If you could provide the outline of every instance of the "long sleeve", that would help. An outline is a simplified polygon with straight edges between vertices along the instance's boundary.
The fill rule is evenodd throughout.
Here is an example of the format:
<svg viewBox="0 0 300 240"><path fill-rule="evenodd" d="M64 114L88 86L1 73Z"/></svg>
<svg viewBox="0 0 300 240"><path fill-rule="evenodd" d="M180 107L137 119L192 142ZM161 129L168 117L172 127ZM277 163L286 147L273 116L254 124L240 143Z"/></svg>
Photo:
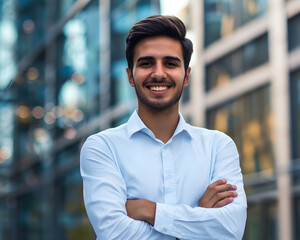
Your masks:
<svg viewBox="0 0 300 240"><path fill-rule="evenodd" d="M161 203L157 203L154 229L164 234L167 234L182 239L188 239L192 240L199 239L203 240L208 239L242 239L246 220L246 207L247 209L246 196L244 190L238 154L236 147L232 140L226 136L224 141L224 134L219 144L216 144L216 148L212 157L214 160L211 167L212 169L210 184L220 179L227 179L227 182L237 186L238 197L236 197L232 203L220 208L207 208L197 207L193 208L185 205L169 205Z"/></svg>
<svg viewBox="0 0 300 240"><path fill-rule="evenodd" d="M109 239L151 239L151 232L155 230L148 224L144 222L131 219L127 215L125 205L127 199L126 186L123 178L117 163L114 159L113 155L104 139L102 139L99 135L95 136L95 135L88 138L81 150L80 165L81 174L83 179L84 199L86 210L92 225L96 233L98 239L104 240Z"/></svg>

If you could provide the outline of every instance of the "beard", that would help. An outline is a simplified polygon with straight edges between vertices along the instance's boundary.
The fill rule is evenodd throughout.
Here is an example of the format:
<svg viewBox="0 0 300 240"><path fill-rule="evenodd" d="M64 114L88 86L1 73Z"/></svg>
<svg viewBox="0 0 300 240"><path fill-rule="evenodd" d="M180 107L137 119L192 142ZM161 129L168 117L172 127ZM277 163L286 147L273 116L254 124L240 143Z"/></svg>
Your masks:
<svg viewBox="0 0 300 240"><path fill-rule="evenodd" d="M164 110L178 103L181 97L183 90L183 85L182 83L182 87L178 89L175 93L175 94L170 100L166 101L163 100L163 96L155 96L157 97L153 100L149 99L142 91L135 83L135 80L133 79L135 87L135 91L138 99L140 103L141 103L150 109L155 110ZM158 83L157 81L153 81L153 80L146 83L152 82L150 83ZM175 86L175 84L176 83L172 82L171 86ZM144 85L145 85L145 83L141 84ZM161 83L163 82L158 82Z"/></svg>

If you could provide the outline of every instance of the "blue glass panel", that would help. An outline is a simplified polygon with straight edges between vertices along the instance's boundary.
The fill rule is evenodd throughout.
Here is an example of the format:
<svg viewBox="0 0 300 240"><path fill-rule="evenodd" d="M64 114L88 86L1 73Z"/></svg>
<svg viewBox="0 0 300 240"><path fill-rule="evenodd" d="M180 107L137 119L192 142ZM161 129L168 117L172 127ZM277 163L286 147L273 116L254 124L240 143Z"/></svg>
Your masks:
<svg viewBox="0 0 300 240"><path fill-rule="evenodd" d="M266 11L267 7L267 0L204 0L204 11L205 33L205 46L207 46L221 38L232 33L236 29L242 26L248 22L258 17L263 15Z"/></svg>
<svg viewBox="0 0 300 240"><path fill-rule="evenodd" d="M290 52L298 47L300 47L300 14L297 14L297 15L288 20L288 48Z"/></svg>
<svg viewBox="0 0 300 240"><path fill-rule="evenodd" d="M63 29L63 35L60 36L59 43L59 48L57 49L58 65L58 104L64 113L58 119L58 127L63 129L70 127L76 127L81 125L99 113L99 93L100 95L99 80L100 71L99 64L100 47L99 30L99 16L98 1L94 0L84 9L66 24Z"/></svg>

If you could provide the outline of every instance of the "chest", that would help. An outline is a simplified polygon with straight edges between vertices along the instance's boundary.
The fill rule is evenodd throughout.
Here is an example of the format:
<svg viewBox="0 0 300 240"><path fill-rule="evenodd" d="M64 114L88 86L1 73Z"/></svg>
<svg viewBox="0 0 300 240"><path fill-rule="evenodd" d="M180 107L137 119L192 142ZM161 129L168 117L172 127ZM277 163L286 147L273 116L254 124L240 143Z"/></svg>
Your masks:
<svg viewBox="0 0 300 240"><path fill-rule="evenodd" d="M175 142L166 145L150 142L147 144L135 142L134 150L128 153L129 146L123 146L118 149L116 159L118 159L118 163L127 188L127 197L132 199L137 198L146 199L157 202L176 204L186 204L192 206L196 204L199 200L208 186L210 178L211 159L210 152L190 142Z"/></svg>

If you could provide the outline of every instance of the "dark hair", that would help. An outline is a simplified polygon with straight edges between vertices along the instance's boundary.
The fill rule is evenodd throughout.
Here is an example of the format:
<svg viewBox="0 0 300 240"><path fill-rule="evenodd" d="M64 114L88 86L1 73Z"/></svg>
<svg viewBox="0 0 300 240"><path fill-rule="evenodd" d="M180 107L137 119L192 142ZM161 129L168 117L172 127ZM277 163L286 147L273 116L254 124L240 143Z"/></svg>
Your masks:
<svg viewBox="0 0 300 240"><path fill-rule="evenodd" d="M149 37L160 36L166 36L181 42L184 61L184 67L186 71L188 67L191 57L193 50L193 45L191 41L185 37L186 33L186 28L182 21L178 18L174 16L153 15L146 18L136 23L130 30L126 38L126 56L128 67L132 72L133 68L134 49L138 42L144 39Z"/></svg>

